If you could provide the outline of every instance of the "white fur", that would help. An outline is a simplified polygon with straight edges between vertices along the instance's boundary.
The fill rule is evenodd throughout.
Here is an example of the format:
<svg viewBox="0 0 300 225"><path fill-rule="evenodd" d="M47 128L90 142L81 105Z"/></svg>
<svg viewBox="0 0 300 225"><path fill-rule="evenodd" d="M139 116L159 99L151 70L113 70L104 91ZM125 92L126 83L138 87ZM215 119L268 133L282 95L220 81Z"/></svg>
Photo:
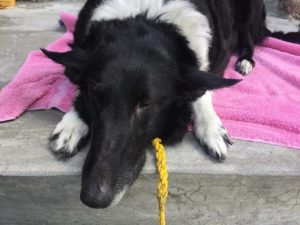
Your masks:
<svg viewBox="0 0 300 225"><path fill-rule="evenodd" d="M206 94L200 98L193 104L194 118L194 131L197 138L202 144L208 146L209 154L214 157L218 156L218 158L226 158L227 154L227 149L228 147L223 138L223 137L227 135L226 131L223 127L222 123L220 119L216 113L213 107L212 100L212 92L206 92Z"/></svg>
<svg viewBox="0 0 300 225"><path fill-rule="evenodd" d="M113 207L118 204L120 200L121 200L128 189L128 186L125 186L122 191L121 191L115 195L115 197L109 206L109 207Z"/></svg>
<svg viewBox="0 0 300 225"><path fill-rule="evenodd" d="M245 59L240 62L238 62L237 69L238 67L238 72L239 72L244 75L246 75L250 74L253 69L253 68L252 64L247 60Z"/></svg>
<svg viewBox="0 0 300 225"><path fill-rule="evenodd" d="M51 142L50 145L52 151L57 152L64 152L70 154L74 153L77 149L78 144L82 138L86 136L88 133L89 128L88 127L79 117L76 111L72 108L69 112L64 115L62 119L57 125L53 133L53 135L59 135L58 138Z"/></svg>
<svg viewBox="0 0 300 225"><path fill-rule="evenodd" d="M93 14L92 20L100 21L102 20L123 19L136 16L145 13L148 19L157 19L161 21L170 23L176 26L182 34L189 41L189 46L195 53L198 59L200 66L200 70L208 71L209 67L209 48L212 40L210 27L207 18L197 10L191 2L184 0L172 0L168 1L162 0L106 0L96 8Z"/></svg>

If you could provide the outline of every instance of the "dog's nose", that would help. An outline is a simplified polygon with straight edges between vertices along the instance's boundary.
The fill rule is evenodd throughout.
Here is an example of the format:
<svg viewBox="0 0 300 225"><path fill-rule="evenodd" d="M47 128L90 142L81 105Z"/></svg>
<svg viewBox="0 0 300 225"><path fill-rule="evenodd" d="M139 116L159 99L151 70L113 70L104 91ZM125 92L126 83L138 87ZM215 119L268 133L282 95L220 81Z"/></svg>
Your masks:
<svg viewBox="0 0 300 225"><path fill-rule="evenodd" d="M97 191L89 189L83 189L82 188L80 197L82 202L86 205L92 208L105 208L109 207L113 199L113 194L109 189L105 188L101 188L101 190L97 190Z"/></svg>

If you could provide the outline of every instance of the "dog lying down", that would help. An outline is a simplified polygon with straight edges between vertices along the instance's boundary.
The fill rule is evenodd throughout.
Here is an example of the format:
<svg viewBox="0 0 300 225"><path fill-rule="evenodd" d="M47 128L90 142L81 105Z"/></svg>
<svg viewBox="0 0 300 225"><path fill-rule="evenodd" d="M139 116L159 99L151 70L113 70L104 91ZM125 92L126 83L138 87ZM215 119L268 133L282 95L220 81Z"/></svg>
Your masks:
<svg viewBox="0 0 300 225"><path fill-rule="evenodd" d="M81 201L91 208L102 208L115 205L138 177L144 164L146 154L145 150L153 138L161 137L167 145L181 141L187 130L187 125L193 120L195 137L210 156L218 160L225 160L228 148L232 143L220 119L214 110L212 103L211 91L236 84L239 80L225 79L221 76L224 72L230 57L236 50L240 54L235 69L243 75L249 74L255 65L252 58L254 46L262 42L269 33L265 25L265 8L262 0L104 0L88 0L80 13L74 34L74 41L71 45L72 50L65 53L50 52L43 49L44 54L54 61L65 66L65 74L79 89L71 111L66 113L55 129L50 139L50 148L55 153L71 157L89 141L90 147L83 167L82 178Z"/></svg>

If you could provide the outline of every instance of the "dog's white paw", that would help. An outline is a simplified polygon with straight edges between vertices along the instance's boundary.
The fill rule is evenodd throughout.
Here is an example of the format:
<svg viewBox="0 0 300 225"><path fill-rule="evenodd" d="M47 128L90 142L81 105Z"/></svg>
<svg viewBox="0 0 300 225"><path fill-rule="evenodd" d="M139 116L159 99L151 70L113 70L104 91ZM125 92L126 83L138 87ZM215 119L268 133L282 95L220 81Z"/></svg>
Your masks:
<svg viewBox="0 0 300 225"><path fill-rule="evenodd" d="M245 59L242 60L237 62L236 67L237 72L238 72L243 75L247 75L251 73L254 67L254 61L253 63Z"/></svg>
<svg viewBox="0 0 300 225"><path fill-rule="evenodd" d="M205 149L209 155L216 159L220 160L224 160L227 156L228 148L232 143L228 134L225 128L224 128L220 119L214 110L212 102L212 97L211 92L206 92L206 94L201 97L193 104L194 118L194 131L195 135L201 144Z"/></svg>
<svg viewBox="0 0 300 225"><path fill-rule="evenodd" d="M226 130L222 125L221 123L217 123L215 124L209 124L205 125L201 124L195 125L195 134L197 138L205 149L209 155L218 160L225 160L227 156L229 146L233 144Z"/></svg>
<svg viewBox="0 0 300 225"><path fill-rule="evenodd" d="M229 146L233 143L232 142L229 136L220 119L215 113L209 113L209 110L207 111L204 110L200 116L196 117L194 121L194 131L197 138L201 144L205 149L207 153L217 160L222 160L226 159ZM208 104L206 109L210 108Z"/></svg>
<svg viewBox="0 0 300 225"><path fill-rule="evenodd" d="M80 119L76 111L72 109L72 110L65 114L61 121L57 125L53 133L49 139L49 146L51 150L55 153L60 154L64 156L71 156L75 154L82 143L85 139L88 133L89 129L87 125Z"/></svg>

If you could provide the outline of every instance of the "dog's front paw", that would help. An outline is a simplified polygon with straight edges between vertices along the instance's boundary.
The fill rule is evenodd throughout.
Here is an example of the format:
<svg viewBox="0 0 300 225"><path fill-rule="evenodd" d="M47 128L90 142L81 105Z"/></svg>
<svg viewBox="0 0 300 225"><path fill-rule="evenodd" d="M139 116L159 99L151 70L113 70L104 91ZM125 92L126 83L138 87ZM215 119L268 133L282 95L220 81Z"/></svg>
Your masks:
<svg viewBox="0 0 300 225"><path fill-rule="evenodd" d="M206 127L200 126L202 127L195 127L195 134L198 139L205 150L209 155L215 159L220 160L225 160L227 156L229 146L233 144L226 130L222 125L223 124L219 124L217 125L210 125Z"/></svg>
<svg viewBox="0 0 300 225"><path fill-rule="evenodd" d="M242 75L247 75L251 73L255 65L255 62L252 60L243 59L239 59L236 64L236 71L240 73Z"/></svg>
<svg viewBox="0 0 300 225"><path fill-rule="evenodd" d="M71 109L71 111L64 115L62 119L57 125L53 133L49 139L49 146L50 150L56 154L63 155L61 156L68 157L73 156L79 149L86 139L89 129L87 125L80 119L75 111Z"/></svg>

